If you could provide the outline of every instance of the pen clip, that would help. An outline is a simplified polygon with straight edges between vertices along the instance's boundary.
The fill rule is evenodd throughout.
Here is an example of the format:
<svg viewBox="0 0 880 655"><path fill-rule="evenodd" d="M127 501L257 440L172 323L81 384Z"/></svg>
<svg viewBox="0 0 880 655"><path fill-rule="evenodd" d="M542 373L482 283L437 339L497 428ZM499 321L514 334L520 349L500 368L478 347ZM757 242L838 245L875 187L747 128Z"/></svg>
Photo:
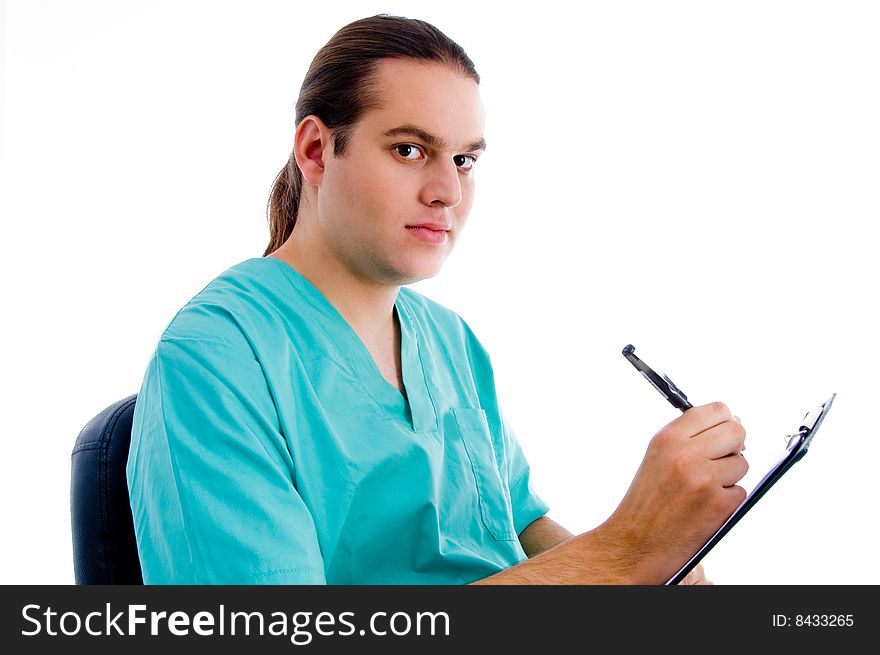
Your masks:
<svg viewBox="0 0 880 655"><path fill-rule="evenodd" d="M664 374L658 371L658 374L665 382L668 386L671 392L678 395L686 400L686 397L684 393L676 387L674 383Z"/></svg>

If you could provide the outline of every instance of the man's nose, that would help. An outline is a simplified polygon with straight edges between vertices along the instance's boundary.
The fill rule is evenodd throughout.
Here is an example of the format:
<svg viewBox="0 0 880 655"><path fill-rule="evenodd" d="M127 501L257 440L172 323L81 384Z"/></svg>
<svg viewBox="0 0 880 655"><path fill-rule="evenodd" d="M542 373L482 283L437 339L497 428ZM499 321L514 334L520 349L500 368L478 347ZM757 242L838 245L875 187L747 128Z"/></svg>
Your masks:
<svg viewBox="0 0 880 655"><path fill-rule="evenodd" d="M422 190L422 201L428 205L440 205L451 208L456 206L462 201L462 193L459 169L452 160L446 161L434 160L429 167L427 180Z"/></svg>

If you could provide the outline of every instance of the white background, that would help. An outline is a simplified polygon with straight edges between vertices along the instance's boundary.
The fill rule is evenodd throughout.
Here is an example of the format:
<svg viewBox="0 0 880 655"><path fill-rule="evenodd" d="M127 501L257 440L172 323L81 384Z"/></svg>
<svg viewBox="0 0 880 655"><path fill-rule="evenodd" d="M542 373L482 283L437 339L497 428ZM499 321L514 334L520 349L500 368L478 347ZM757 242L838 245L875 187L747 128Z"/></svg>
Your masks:
<svg viewBox="0 0 880 655"><path fill-rule="evenodd" d="M880 203L880 13L875 2L746 1L531 3L421 2L165 2L11 0L1 5L2 51L0 194L2 265L3 532L0 577L4 583L72 583L69 515L70 450L81 427L105 405L137 391L156 340L176 310L220 272L244 259L261 255L268 239L264 208L271 181L290 151L296 95L310 59L341 25L382 11L427 19L466 47L483 78L489 148L477 167L479 193L467 230L441 275L414 287L457 311L470 323L492 355L504 406L532 463L534 480L556 520L576 532L601 524L623 496L653 433L678 415L619 354L626 343L678 383L696 405L722 399L744 420L754 472L773 453L804 412L837 391L836 403L809 453L705 559L715 583L879 583L877 487L878 396L877 231Z"/></svg>

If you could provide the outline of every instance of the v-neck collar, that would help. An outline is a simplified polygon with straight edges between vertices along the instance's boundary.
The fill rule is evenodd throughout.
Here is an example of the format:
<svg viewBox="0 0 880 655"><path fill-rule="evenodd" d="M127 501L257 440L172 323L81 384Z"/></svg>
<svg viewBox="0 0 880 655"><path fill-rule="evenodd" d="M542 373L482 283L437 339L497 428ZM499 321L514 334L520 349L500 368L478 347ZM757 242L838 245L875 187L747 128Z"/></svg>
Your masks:
<svg viewBox="0 0 880 655"><path fill-rule="evenodd" d="M372 355L360 337L343 316L311 282L286 262L272 257L254 258L254 260L274 260L298 292L310 305L328 320L320 322L335 347L335 355L361 383L366 391L378 405L394 417L405 422L416 432L433 432L439 429L436 410L427 385L425 369L422 363L419 334L403 293L399 292L394 304L394 309L400 328L401 369L406 397L383 376Z"/></svg>

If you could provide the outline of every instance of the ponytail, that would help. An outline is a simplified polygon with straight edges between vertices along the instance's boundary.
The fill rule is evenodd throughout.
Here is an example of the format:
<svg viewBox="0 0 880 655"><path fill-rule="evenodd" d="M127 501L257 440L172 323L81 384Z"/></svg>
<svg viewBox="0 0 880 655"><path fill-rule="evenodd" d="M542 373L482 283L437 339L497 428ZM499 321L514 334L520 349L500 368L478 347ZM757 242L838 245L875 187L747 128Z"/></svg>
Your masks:
<svg viewBox="0 0 880 655"><path fill-rule="evenodd" d="M263 255L267 256L282 246L292 232L297 219L303 178L297 164L293 152L287 162L274 179L271 190L267 209L270 235L270 241Z"/></svg>

